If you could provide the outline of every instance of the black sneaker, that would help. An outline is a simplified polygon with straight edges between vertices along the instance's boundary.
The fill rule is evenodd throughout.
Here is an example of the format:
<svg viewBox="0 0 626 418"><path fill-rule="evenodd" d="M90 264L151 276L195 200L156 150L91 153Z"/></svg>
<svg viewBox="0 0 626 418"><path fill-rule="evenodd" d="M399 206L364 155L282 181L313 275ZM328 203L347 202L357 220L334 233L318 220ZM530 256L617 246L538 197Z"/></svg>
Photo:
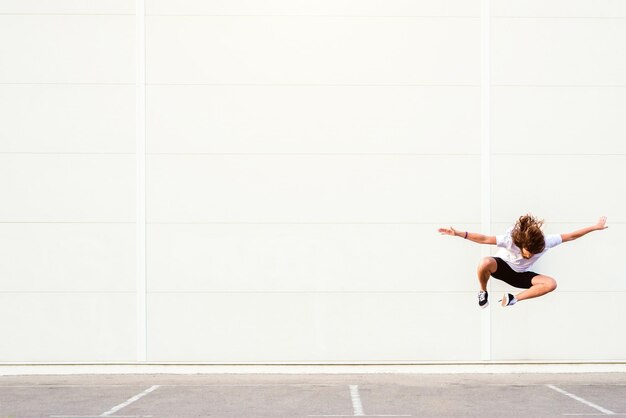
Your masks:
<svg viewBox="0 0 626 418"><path fill-rule="evenodd" d="M517 301L517 300L514 295L510 294L511 293L506 293L500 301L502 306L503 307L510 306L514 305Z"/></svg>
<svg viewBox="0 0 626 418"><path fill-rule="evenodd" d="M488 292L486 291L480 291L478 294L478 301L479 307L484 309L485 308L487 307L489 303L488 300Z"/></svg>

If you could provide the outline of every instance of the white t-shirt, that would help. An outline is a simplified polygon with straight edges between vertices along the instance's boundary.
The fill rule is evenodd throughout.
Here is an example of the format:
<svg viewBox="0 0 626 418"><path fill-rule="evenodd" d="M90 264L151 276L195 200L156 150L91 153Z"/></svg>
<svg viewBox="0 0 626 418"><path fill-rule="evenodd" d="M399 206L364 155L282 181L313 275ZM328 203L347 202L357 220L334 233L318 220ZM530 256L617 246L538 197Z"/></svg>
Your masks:
<svg viewBox="0 0 626 418"><path fill-rule="evenodd" d="M511 235L513 228L513 226L506 231L504 235L496 235L496 244L499 248L495 256L500 258L504 261L516 272L523 272L529 270L532 265L544 254L550 249L562 243L561 235L557 234L544 235L545 243L545 248L541 253L535 254L529 259L522 258L521 249L516 246L513 242Z"/></svg>

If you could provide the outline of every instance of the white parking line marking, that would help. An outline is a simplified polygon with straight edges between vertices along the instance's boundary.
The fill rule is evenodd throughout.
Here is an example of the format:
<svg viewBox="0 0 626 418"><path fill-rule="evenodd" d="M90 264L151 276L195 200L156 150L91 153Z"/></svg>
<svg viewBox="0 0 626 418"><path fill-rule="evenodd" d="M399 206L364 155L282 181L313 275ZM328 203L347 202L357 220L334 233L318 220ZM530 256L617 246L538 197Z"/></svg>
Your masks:
<svg viewBox="0 0 626 418"><path fill-rule="evenodd" d="M354 416L365 416L359 393L358 389L358 385L349 385L354 413Z"/></svg>
<svg viewBox="0 0 626 418"><path fill-rule="evenodd" d="M586 400L580 397L568 392L553 385L549 384L546 386L562 394L580 402L597 410L601 412L606 415L615 415L615 412L609 410L593 403Z"/></svg>
<svg viewBox="0 0 626 418"><path fill-rule="evenodd" d="M159 388L159 385L155 385L137 395L129 399L125 402L121 404L114 407L108 411L99 416L104 417L110 416L116 413L116 412L133 403L150 393Z"/></svg>
<svg viewBox="0 0 626 418"><path fill-rule="evenodd" d="M358 388L358 385L349 385L354 414L350 415L341 414L307 415L309 417L352 417L356 416L363 417L411 417L411 415L382 414L370 415L366 415L363 408Z"/></svg>

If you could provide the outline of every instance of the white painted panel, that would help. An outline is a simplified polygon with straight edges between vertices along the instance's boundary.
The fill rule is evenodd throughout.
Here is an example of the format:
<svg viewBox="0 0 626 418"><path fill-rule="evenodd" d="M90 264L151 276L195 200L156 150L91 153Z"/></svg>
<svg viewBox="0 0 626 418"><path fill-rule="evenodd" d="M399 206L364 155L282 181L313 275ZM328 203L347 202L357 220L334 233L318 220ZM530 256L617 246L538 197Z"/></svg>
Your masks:
<svg viewBox="0 0 626 418"><path fill-rule="evenodd" d="M479 20L472 18L356 18L334 17L253 17L249 16L229 17L148 17L146 22L147 32L147 83L290 84L408 84L479 84Z"/></svg>
<svg viewBox="0 0 626 418"><path fill-rule="evenodd" d="M607 215L614 223L625 222L626 200L623 193L622 179L626 178L626 156L618 155L547 156L543 155L501 155L492 157L492 218L494 222L511 223L525 213L530 212L551 222L576 223L594 223L601 215Z"/></svg>
<svg viewBox="0 0 626 418"><path fill-rule="evenodd" d="M533 267L533 271L553 277L558 283L557 293L570 291L591 292L626 291L626 281L620 279L626 276L626 266L621 261L623 251L621 242L621 238L626 231L626 224L613 224L609 218L609 228L603 231L595 231L577 240L564 243L552 249L541 258ZM586 223L577 224L552 222L546 221L544 228L545 234L561 234L575 231L595 224L596 219L591 219ZM497 290L499 296L505 290L517 293L520 289L515 289L497 280L492 280L492 289ZM500 234L513 224L514 219L510 224L497 224L492 227L496 234ZM494 255L497 250L494 246Z"/></svg>
<svg viewBox="0 0 626 418"><path fill-rule="evenodd" d="M626 360L626 342L623 331L623 321L626 316L626 305L622 302L625 296L624 292L589 292L575 293L557 292L537 299L526 301L507 308L495 307L492 316L492 351L494 360L591 360L595 361L610 360Z"/></svg>
<svg viewBox="0 0 626 418"><path fill-rule="evenodd" d="M134 83L135 69L135 16L39 15L0 15L0 39L8 39L12 41L0 43L0 54L3 58L0 74L0 83Z"/></svg>
<svg viewBox="0 0 626 418"><path fill-rule="evenodd" d="M135 86L93 85L0 85L0 112L3 116L3 125L0 131L0 152L34 152L41 153L50 152L135 153Z"/></svg>
<svg viewBox="0 0 626 418"><path fill-rule="evenodd" d="M146 10L148 14L193 14L236 15L273 15L282 14L315 15L391 15L404 16L408 15L429 16L480 16L480 0L439 0L435 1L423 0L321 0L317 1L299 0L265 0L261 2L254 0L215 0L211 1L197 0L179 0L175 2L168 0L146 0Z"/></svg>
<svg viewBox="0 0 626 418"><path fill-rule="evenodd" d="M478 287L475 270L480 258L480 246L458 239L440 235L436 232L438 225L201 225L157 225L149 225L147 235L149 288L153 291L362 291L370 292L427 291L473 291ZM468 229L477 230L478 226L473 224Z"/></svg>
<svg viewBox="0 0 626 418"><path fill-rule="evenodd" d="M620 279L626 276L626 265L622 262L623 252L623 237L626 232L626 224L611 224L607 230L601 231L595 231L577 240L569 242L555 248L549 260L550 273L557 279L559 291L571 291L590 292L615 291L626 292L626 280ZM589 223L581 224L557 224L556 228L564 232L570 232L595 224L593 218Z"/></svg>
<svg viewBox="0 0 626 418"><path fill-rule="evenodd" d="M543 154L613 154L626 154L626 125L623 118L626 113L626 87L501 87L492 87L492 152L497 153L539 152Z"/></svg>
<svg viewBox="0 0 626 418"><path fill-rule="evenodd" d="M626 37L626 25L621 19L519 19L497 18L492 21L491 35L492 33L492 84L536 85L626 85L626 50L623 46L623 41Z"/></svg>
<svg viewBox="0 0 626 418"><path fill-rule="evenodd" d="M135 12L135 0L56 0L52 1L46 0L3 0L0 4L0 13L41 14L132 14Z"/></svg>
<svg viewBox="0 0 626 418"><path fill-rule="evenodd" d="M150 86L147 90L147 127L148 151L159 153L262 153L266 152L325 153L450 153L457 154L480 153L480 93L478 87L351 86Z"/></svg>
<svg viewBox="0 0 626 418"><path fill-rule="evenodd" d="M175 156L151 155L147 163L147 222L240 222L335 223L390 222L394 223L471 222L479 218L479 172L478 157L442 156L425 157L421 156L313 155L243 155L201 156L183 155Z"/></svg>
<svg viewBox="0 0 626 418"><path fill-rule="evenodd" d="M272 361L289 362L312 361L326 362L341 361L463 360L478 358L480 348L480 310L476 308L475 294L461 293L368 293L320 294L290 293L277 294L245 293L234 294L188 293L162 293L149 295L149 361L172 361L176 360L226 362Z"/></svg>
<svg viewBox="0 0 626 418"><path fill-rule="evenodd" d="M626 3L622 0L512 0L490 0L492 16L558 17L626 17Z"/></svg>
<svg viewBox="0 0 626 418"><path fill-rule="evenodd" d="M135 157L131 155L46 155L24 154L0 154L0 194L2 201L0 208L0 222L32 222L36 221L73 222L134 222L135 212Z"/></svg>
<svg viewBox="0 0 626 418"><path fill-rule="evenodd" d="M57 292L70 291L135 291L135 226L131 224L6 224L0 224L0 291L53 291Z"/></svg>
<svg viewBox="0 0 626 418"><path fill-rule="evenodd" d="M0 315L3 319L2 337L0 341L0 359L9 362L109 362L132 361L135 357L135 295L120 293L8 293L0 292Z"/></svg>

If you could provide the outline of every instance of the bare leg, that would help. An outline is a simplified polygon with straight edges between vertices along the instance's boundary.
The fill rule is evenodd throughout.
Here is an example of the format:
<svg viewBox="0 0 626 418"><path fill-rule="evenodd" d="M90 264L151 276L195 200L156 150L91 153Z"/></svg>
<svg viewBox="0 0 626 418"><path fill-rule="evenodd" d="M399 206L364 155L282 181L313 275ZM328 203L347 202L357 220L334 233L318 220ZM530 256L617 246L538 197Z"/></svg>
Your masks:
<svg viewBox="0 0 626 418"><path fill-rule="evenodd" d="M497 269L497 264L496 260L492 257L484 257L481 261L478 267L477 272L480 287L482 291L487 291L487 283L492 273L494 273Z"/></svg>
<svg viewBox="0 0 626 418"><path fill-rule="evenodd" d="M538 297L550 292L556 289L557 285L556 281L552 278L544 275L539 275L534 277L531 281L532 285L529 289L525 290L515 296L518 301Z"/></svg>

